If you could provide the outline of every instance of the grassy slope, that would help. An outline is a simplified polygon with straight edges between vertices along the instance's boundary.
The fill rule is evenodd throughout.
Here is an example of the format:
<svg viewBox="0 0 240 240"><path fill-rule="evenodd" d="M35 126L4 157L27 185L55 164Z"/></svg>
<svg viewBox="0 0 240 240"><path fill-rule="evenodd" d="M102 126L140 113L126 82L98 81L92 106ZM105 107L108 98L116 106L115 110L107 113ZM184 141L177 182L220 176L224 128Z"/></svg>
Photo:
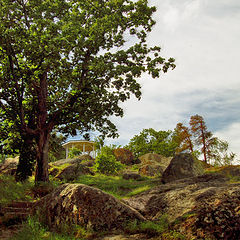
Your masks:
<svg viewBox="0 0 240 240"><path fill-rule="evenodd" d="M159 184L160 178L144 178L140 181L132 180L125 180L118 176L109 176L97 174L95 176L87 175L83 175L74 181L74 183L79 183L84 184L98 188L120 199L130 197L147 190ZM54 181L50 184L44 185L39 188L34 187L34 181L31 179L24 183L16 183L13 177L9 176L0 176L0 205L4 205L12 201L20 200L31 201L36 200L37 192L43 189L51 190L63 182L60 181ZM49 231L47 227L38 222L37 218L31 218L24 223L21 231L11 239L14 240L32 240L45 239L49 240L51 239L55 240L82 239L86 239L86 237L89 233L81 227L72 226L75 228L69 228L59 233ZM145 232L160 234L168 237L162 239L185 239L184 236L178 234L167 230L167 224L160 219L159 222L153 223L149 221L143 224L132 223L125 228L128 233ZM212 167L206 169L206 172L211 174L218 173L224 173L226 172L231 182L240 182L240 177L231 176L230 171L233 167L228 167L216 168ZM73 236L79 236L76 238Z"/></svg>

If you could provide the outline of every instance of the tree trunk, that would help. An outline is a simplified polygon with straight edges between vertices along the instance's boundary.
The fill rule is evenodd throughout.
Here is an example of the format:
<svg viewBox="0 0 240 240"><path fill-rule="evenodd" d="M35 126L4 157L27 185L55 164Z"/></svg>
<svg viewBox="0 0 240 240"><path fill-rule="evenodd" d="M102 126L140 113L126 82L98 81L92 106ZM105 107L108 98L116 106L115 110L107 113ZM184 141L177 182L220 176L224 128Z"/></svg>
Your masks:
<svg viewBox="0 0 240 240"><path fill-rule="evenodd" d="M49 182L48 165L48 159L49 141L50 133L46 132L41 132L39 136L36 141L37 141L37 161L35 177L35 183L37 184L40 182Z"/></svg>
<svg viewBox="0 0 240 240"><path fill-rule="evenodd" d="M15 177L16 181L22 181L26 180L29 176L31 176L34 169L34 165L36 160L36 147L34 142L32 136L22 136L22 141L21 145L19 161Z"/></svg>
<svg viewBox="0 0 240 240"><path fill-rule="evenodd" d="M48 157L49 141L51 129L49 127L47 123L47 115L48 117L47 108L47 74L48 70L47 70L40 75L40 86L41 87L37 88L38 92L38 117L37 121L38 133L36 137L37 149L37 163L36 167L35 184L38 184L38 182L49 182L48 167Z"/></svg>
<svg viewBox="0 0 240 240"><path fill-rule="evenodd" d="M206 141L205 134L203 130L203 125L201 122L201 126L200 124L201 128L202 138L203 148L204 160L206 164L207 162L206 147Z"/></svg>
<svg viewBox="0 0 240 240"><path fill-rule="evenodd" d="M187 137L187 141L189 145L190 151L192 154L193 152L193 145L191 140L190 137ZM188 133L187 132L187 134L188 134Z"/></svg>

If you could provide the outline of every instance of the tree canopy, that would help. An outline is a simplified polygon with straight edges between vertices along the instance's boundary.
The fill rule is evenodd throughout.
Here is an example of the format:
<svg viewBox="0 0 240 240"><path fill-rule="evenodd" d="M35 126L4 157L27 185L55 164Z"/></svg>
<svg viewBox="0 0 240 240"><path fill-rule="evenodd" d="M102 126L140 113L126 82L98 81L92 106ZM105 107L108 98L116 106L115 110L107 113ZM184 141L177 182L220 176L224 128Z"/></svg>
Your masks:
<svg viewBox="0 0 240 240"><path fill-rule="evenodd" d="M140 134L136 135L132 138L127 146L128 149L132 151L136 158L147 153L155 153L160 154L167 157L172 156L173 156L175 152L178 145L173 134L172 135L172 131L157 131L151 128L147 129L143 129L140 133Z"/></svg>
<svg viewBox="0 0 240 240"><path fill-rule="evenodd" d="M48 181L48 153L50 133L56 128L64 134L76 134L76 130L83 132L90 129L99 131L110 136L116 136L117 130L115 126L109 119L110 115L123 116L123 110L118 104L128 99L132 93L139 99L141 95L140 86L137 80L143 72L147 72L153 77L159 77L160 72L166 72L170 68L175 68L174 59L170 58L167 60L160 56L160 46L149 47L146 43L146 37L156 22L152 19L152 14L156 11L156 7L149 7L147 0L132 1L128 0L84 0L80 1L54 0L1 0L0 5L0 102L1 118L12 123L22 139L33 139L37 146L37 157L36 181Z"/></svg>

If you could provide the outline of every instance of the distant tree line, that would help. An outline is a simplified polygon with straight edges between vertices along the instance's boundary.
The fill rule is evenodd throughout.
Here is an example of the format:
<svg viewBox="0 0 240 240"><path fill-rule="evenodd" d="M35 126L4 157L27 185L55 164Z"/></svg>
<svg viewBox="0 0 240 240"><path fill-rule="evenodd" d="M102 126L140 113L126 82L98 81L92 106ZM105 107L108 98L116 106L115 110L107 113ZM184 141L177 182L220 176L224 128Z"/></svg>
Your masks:
<svg viewBox="0 0 240 240"><path fill-rule="evenodd" d="M157 153L167 157L172 156L177 153L188 152L192 154L197 157L203 155L204 162L215 165L227 165L231 164L235 160L236 154L229 151L229 143L214 136L212 132L208 130L205 122L202 116L198 115L190 116L189 127L182 123L178 123L173 131L170 130L166 131L157 131L151 128L145 129L139 134L134 136L126 147L132 151L136 158L144 154L151 152Z"/></svg>

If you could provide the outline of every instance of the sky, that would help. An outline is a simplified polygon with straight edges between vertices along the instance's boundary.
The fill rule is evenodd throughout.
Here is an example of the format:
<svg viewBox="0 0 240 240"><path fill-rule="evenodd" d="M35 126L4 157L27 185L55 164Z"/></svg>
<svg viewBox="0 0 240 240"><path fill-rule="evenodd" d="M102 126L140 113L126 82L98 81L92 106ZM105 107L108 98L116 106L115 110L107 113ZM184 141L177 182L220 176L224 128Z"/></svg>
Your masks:
<svg viewBox="0 0 240 240"><path fill-rule="evenodd" d="M142 86L142 98L139 102L133 98L123 104L124 118L111 118L118 128L120 137L113 140L106 140L109 144L126 145L133 136L140 133L143 129L150 128L157 130L173 130L178 122L182 122L188 125L190 116L197 114L203 116L209 130L221 139L229 142L231 151L237 153L240 160L240 113L239 109L240 103L240 34L240 0L149 0L149 4L157 7L157 11L153 17L157 23L148 37L149 46L159 45L162 49L162 56L175 58L177 65L175 69L161 75L159 79L153 79L147 74L138 79Z"/></svg>

